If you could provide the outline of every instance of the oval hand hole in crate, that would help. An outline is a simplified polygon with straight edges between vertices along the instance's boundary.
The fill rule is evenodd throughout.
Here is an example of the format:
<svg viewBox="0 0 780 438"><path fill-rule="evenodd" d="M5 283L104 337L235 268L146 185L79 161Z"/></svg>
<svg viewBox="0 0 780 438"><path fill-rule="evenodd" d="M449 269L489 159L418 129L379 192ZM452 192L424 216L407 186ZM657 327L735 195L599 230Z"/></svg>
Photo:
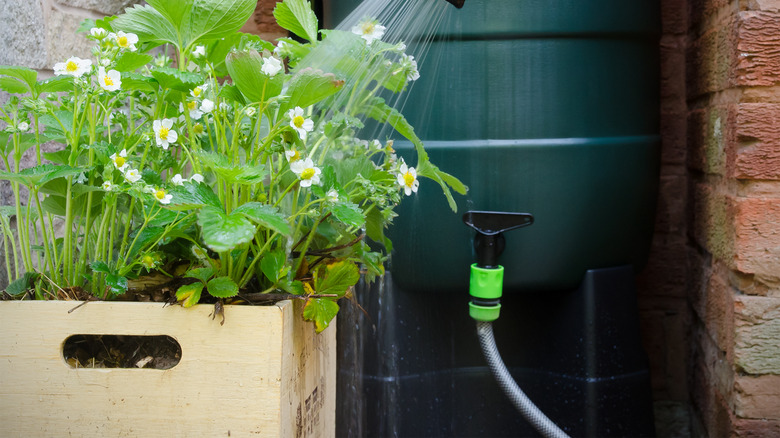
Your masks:
<svg viewBox="0 0 780 438"><path fill-rule="evenodd" d="M63 344L63 357L68 365L72 368L125 368L170 369L177 365L181 358L182 351L181 346L174 338L164 335L147 336L137 335L84 335L80 334L68 337Z"/></svg>

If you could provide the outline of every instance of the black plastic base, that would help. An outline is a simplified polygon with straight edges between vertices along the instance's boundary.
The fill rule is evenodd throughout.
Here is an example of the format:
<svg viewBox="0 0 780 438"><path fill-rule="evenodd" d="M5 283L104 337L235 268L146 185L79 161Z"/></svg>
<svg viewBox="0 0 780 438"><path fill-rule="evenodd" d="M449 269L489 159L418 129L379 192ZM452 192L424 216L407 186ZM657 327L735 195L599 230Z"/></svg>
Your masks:
<svg viewBox="0 0 780 438"><path fill-rule="evenodd" d="M475 323L468 316L468 291L453 291L452 295L407 293L394 286L391 276L369 287L358 287L356 294L368 315L353 305L344 304L338 320L339 369L337 399L337 437L404 437L435 436L532 437L538 435L520 416L501 391L486 366L478 342ZM640 343L633 272L631 266L588 271L578 290L556 293L504 292L501 317L493 324L497 345L508 368L520 386L537 406L571 436L604 437L649 437L654 435L649 376L646 359Z"/></svg>

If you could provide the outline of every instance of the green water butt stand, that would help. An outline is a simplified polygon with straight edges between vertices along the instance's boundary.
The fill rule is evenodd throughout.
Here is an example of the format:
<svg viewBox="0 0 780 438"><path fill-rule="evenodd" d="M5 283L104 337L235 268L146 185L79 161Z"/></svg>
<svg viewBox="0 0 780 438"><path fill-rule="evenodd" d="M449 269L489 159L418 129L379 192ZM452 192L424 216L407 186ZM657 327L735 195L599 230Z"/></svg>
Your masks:
<svg viewBox="0 0 780 438"><path fill-rule="evenodd" d="M449 8L415 84L402 111L424 141L432 161L471 187L467 196L458 198L459 213L451 213L436 183L423 179L418 194L403 201L390 236L395 246L384 281L358 288L356 296L369 315L345 305L339 320L340 342L338 436L535 436L496 386L484 363L469 312L469 267L475 260L472 231L461 222L462 213L473 210L532 213L534 225L508 233L500 263L504 267L500 317L493 323L498 347L513 377L542 411L572 436L653 436L653 422L647 362L640 343L634 278L645 262L652 237L659 167L658 86L659 2L612 0L466 0L463 9ZM322 9L331 26L357 6L357 0L322 1ZM410 163L416 162L412 146L398 139L395 149ZM437 70L428 64L441 59Z"/></svg>

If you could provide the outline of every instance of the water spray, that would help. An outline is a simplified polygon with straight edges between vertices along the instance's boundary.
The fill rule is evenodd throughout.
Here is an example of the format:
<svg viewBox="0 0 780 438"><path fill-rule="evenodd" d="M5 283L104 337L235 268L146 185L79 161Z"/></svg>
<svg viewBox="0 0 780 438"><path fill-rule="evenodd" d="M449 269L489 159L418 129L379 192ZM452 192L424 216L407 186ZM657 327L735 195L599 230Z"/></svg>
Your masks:
<svg viewBox="0 0 780 438"><path fill-rule="evenodd" d="M508 396L516 408L523 416L539 433L548 438L569 438L566 434L542 412L525 394L512 377L505 365L498 351L492 329L492 324L499 316L501 306L499 301L502 295L504 267L498 264L498 259L505 247L504 232L531 225L534 217L526 213L491 212L485 211L469 211L463 215L463 222L477 232L474 242L477 263L472 264L471 271L469 292L472 298L469 307L470 316L477 322L477 329L480 345L489 367L504 393Z"/></svg>

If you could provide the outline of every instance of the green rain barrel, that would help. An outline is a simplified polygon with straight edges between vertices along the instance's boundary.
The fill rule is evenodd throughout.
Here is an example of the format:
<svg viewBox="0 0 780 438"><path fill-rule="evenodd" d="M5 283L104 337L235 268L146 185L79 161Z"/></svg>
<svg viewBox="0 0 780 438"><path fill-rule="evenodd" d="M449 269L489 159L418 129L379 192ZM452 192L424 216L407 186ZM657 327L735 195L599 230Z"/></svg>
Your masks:
<svg viewBox="0 0 780 438"><path fill-rule="evenodd" d="M533 226L506 233L506 249L501 257L506 291L568 290L577 287L587 270L626 265L640 268L646 258L652 235L659 166L658 69L658 1L649 0L466 0L463 9L449 8L420 68L421 77L412 87L402 111L425 144L432 161L443 170L460 178L470 189L466 196L456 196L459 212L451 212L436 182L423 179L417 195L402 202L397 220L388 234L395 244L390 267L395 283L407 292L462 292L468 283L468 267L473 261L472 232L460 219L467 209L533 213ZM326 27L333 27L361 2L340 0L322 3ZM416 162L410 144L397 140L395 149L410 163Z"/></svg>

